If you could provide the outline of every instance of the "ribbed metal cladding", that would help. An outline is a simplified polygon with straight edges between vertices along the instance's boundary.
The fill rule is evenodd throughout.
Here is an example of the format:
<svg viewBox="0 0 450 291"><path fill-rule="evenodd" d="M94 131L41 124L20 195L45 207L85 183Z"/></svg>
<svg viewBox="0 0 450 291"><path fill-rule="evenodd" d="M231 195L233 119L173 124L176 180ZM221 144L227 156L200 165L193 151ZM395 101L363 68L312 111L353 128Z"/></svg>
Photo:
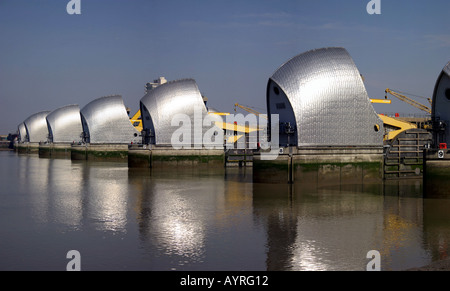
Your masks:
<svg viewBox="0 0 450 291"><path fill-rule="evenodd" d="M297 146L381 146L383 141L383 124L374 109L364 86L362 78L351 57L344 48L324 48L309 51L296 56L285 63L277 70L269 80L267 95L268 114L280 114L280 123L283 123L283 116L293 115L285 110L293 111L295 123ZM285 108L275 106L277 98L285 98L289 104L283 105Z"/></svg>
<svg viewBox="0 0 450 291"><path fill-rule="evenodd" d="M443 142L450 143L450 62L448 62L446 66L445 66L437 79L433 94L432 103L432 119L436 121L442 121L446 123L445 132L444 136L440 137L435 136L434 139L437 143Z"/></svg>
<svg viewBox="0 0 450 291"><path fill-rule="evenodd" d="M57 109L48 114L46 120L47 118L48 129L50 138L50 142L57 143L68 143L77 142L81 140L80 135L82 134L83 130L81 122L80 110L79 105L68 105Z"/></svg>
<svg viewBox="0 0 450 291"><path fill-rule="evenodd" d="M83 107L80 112L82 117L82 124L84 133L88 135L87 142L93 144L121 144L138 143L141 139L139 136L140 134L131 123L121 96L119 95L115 95L98 98Z"/></svg>
<svg viewBox="0 0 450 291"><path fill-rule="evenodd" d="M28 141L27 136L26 128L24 123L20 123L22 124L19 124L18 129L19 136L18 139L20 142L24 142Z"/></svg>
<svg viewBox="0 0 450 291"><path fill-rule="evenodd" d="M46 142L48 137L48 130L46 118L50 111L39 112L34 114L27 118L24 122L28 138L28 142L36 143L41 142Z"/></svg>
<svg viewBox="0 0 450 291"><path fill-rule="evenodd" d="M179 126L172 126L172 121L176 116L180 114L189 118L191 125L191 141L193 146L202 144L202 132L212 127L210 126L205 128L202 124L203 117L207 115L207 110L203 101L202 96L194 79L182 79L165 83L150 91L141 99L140 104L142 116L143 128L151 130L154 135L154 139L150 142L161 146L168 146L172 145L172 137ZM195 134L195 132L200 130L200 134ZM201 125L195 128L194 125Z"/></svg>

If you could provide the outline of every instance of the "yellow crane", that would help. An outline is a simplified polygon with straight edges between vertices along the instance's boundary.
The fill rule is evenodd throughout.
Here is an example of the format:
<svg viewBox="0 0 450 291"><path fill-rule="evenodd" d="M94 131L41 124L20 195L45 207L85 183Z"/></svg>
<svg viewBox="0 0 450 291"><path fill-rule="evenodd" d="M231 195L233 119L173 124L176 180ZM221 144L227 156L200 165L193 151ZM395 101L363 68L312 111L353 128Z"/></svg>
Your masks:
<svg viewBox="0 0 450 291"><path fill-rule="evenodd" d="M234 110L235 112L237 107L238 107L248 112L258 116L262 114L261 113L249 107L236 103L234 104L235 108ZM261 116L266 119L267 119L267 116Z"/></svg>
<svg viewBox="0 0 450 291"><path fill-rule="evenodd" d="M431 114L431 109L427 106L420 103L402 94L407 94L402 92L397 92L387 88L385 91L386 96L385 97L387 100L387 94L390 94L395 97L402 101L403 101L417 108L430 114ZM432 104L432 100L429 98L427 98L430 104Z"/></svg>

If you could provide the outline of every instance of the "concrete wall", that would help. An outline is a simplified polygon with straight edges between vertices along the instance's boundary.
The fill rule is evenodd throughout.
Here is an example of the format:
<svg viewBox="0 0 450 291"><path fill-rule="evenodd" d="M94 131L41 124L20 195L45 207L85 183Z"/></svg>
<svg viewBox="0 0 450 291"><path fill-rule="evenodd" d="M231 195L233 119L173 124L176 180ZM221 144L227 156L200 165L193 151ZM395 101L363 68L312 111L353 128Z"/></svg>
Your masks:
<svg viewBox="0 0 450 291"><path fill-rule="evenodd" d="M85 144L81 145L71 145L71 160L99 160L122 161L126 160L128 157L128 144Z"/></svg>
<svg viewBox="0 0 450 291"><path fill-rule="evenodd" d="M19 143L16 145L16 149L17 153L22 154L38 154L39 152L39 143L31 143L28 142L24 143Z"/></svg>
<svg viewBox="0 0 450 291"><path fill-rule="evenodd" d="M61 144L49 143L47 144L40 144L39 147L39 157L42 158L61 158L70 159L71 157L71 150L72 144Z"/></svg>
<svg viewBox="0 0 450 291"><path fill-rule="evenodd" d="M141 146L131 146L128 153L128 163L129 167L155 168L174 167L224 167L225 159L225 154L223 150L194 149L188 150L177 150L167 147L148 147L144 148Z"/></svg>
<svg viewBox="0 0 450 291"><path fill-rule="evenodd" d="M253 158L253 182L260 183L308 183L312 182L321 184L326 183L355 183L365 181L374 181L382 179L383 149L378 147L354 148L332 148L326 147L320 148L304 148L303 149L291 148L291 154L289 154L289 149L285 149L275 160L261 160L261 154L255 154Z"/></svg>

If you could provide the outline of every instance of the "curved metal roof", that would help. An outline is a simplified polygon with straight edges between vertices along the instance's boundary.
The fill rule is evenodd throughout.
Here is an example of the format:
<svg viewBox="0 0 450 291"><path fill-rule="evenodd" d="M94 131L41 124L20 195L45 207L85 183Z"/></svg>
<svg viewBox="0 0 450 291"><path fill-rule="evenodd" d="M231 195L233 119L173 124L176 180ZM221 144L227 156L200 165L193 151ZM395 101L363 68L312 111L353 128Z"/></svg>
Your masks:
<svg viewBox="0 0 450 291"><path fill-rule="evenodd" d="M195 144L202 144L201 135L195 135L193 132L199 128L194 129L194 124L202 124L202 119L207 113L207 111L200 92L194 79L183 79L165 83L150 91L143 97L140 102L143 126L144 129L150 129L155 135L154 144L159 145L172 145L171 139L176 130L179 128L178 125L172 127L172 122L176 116L183 116L190 119L192 136L191 141ZM200 125L200 130L204 127Z"/></svg>
<svg viewBox="0 0 450 291"><path fill-rule="evenodd" d="M26 128L24 123L20 123L22 124L19 124L18 129L19 136L18 140L21 142L25 142L29 139L27 139L27 135Z"/></svg>
<svg viewBox="0 0 450 291"><path fill-rule="evenodd" d="M450 143L450 62L448 62L440 74L436 82L433 94L432 101L432 119L437 121L438 120L444 121L447 125L445 128L445 140L441 140L437 141L438 138L435 134L435 142L445 142Z"/></svg>
<svg viewBox="0 0 450 291"><path fill-rule="evenodd" d="M50 141L56 143L71 143L80 140L80 136L83 131L81 121L80 110L79 105L69 105L56 109L46 116L49 132Z"/></svg>
<svg viewBox="0 0 450 291"><path fill-rule="evenodd" d="M39 112L34 114L27 118L24 122L26 129L29 143L30 142L43 142L47 141L48 135L48 129L47 125L46 116L51 112L49 111L42 111L44 112Z"/></svg>
<svg viewBox="0 0 450 291"><path fill-rule="evenodd" d="M278 68L269 80L267 95L268 114L280 113L280 122L283 122L283 108L292 111L295 118L294 126L296 130L297 146L339 146L382 145L383 139L383 124L373 108L359 72L348 52L343 48L324 48L309 51L295 56ZM286 96L288 103L277 108L275 105L280 95Z"/></svg>
<svg viewBox="0 0 450 291"><path fill-rule="evenodd" d="M448 62L439 75L439 76L436 82L433 94L432 101L432 116L434 116L438 117L443 114L450 109L450 103L449 106L444 106L448 103L446 102L441 102L445 99L445 90L443 89L450 89L449 87L444 84L446 80L450 79L450 62Z"/></svg>
<svg viewBox="0 0 450 291"><path fill-rule="evenodd" d="M135 129L131 123L121 96L119 95L101 97L92 101L81 109L80 114L81 112L83 132L88 135L87 142L101 144L105 143L112 144L121 144L138 143L141 139L139 136L140 133Z"/></svg>

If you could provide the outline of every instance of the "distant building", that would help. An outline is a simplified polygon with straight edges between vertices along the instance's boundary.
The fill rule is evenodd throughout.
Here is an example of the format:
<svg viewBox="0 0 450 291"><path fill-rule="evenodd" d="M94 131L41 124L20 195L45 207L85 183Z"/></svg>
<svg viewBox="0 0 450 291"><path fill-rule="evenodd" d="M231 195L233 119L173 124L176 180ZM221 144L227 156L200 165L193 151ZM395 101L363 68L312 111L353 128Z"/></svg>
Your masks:
<svg viewBox="0 0 450 291"><path fill-rule="evenodd" d="M167 79L166 81L165 77L159 77L159 78L153 81L153 83L151 82L147 83L146 86L146 94L150 91L154 89L163 84L167 83Z"/></svg>

